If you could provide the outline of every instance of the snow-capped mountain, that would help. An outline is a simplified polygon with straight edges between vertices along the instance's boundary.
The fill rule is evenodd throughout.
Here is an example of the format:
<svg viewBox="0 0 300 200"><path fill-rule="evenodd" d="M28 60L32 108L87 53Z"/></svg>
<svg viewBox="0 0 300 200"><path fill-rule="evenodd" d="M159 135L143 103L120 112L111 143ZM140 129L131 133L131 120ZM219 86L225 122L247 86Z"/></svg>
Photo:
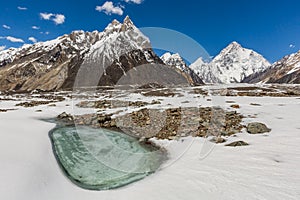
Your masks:
<svg viewBox="0 0 300 200"><path fill-rule="evenodd" d="M285 83L296 84L300 84L300 51L297 51L299 52L284 57L284 58L274 64L262 72L253 74L244 79L243 82L248 83Z"/></svg>
<svg viewBox="0 0 300 200"><path fill-rule="evenodd" d="M70 34L62 36L50 41L37 43L32 45L24 45L20 48L13 48L0 52L0 90L31 90L36 89L55 90L64 86L65 82L70 76L81 64L84 56L95 42L98 41L101 35L98 31L91 32L75 31Z"/></svg>
<svg viewBox="0 0 300 200"><path fill-rule="evenodd" d="M168 52L167 52L160 57L163 62L167 65L176 67L178 69L186 74L189 74L192 79L192 81L196 84L203 84L203 82L198 75L196 75L194 71L190 68L188 66L183 59L178 53L172 54Z"/></svg>
<svg viewBox="0 0 300 200"><path fill-rule="evenodd" d="M139 31L127 15L122 24L115 19L108 25L103 32L94 31L94 32L75 31L68 35L61 36L54 40L24 46L18 49L13 48L6 50L0 52L0 91L8 90L31 91L37 89L48 91L63 89L72 89L74 85L79 87L84 86L111 85L119 84L122 77L131 77L136 82L150 78L149 74L169 74L164 80L171 82L175 80L182 80L183 76L171 67L166 66L158 56L153 51L151 47L150 40ZM148 64L159 64L164 66L162 67L153 66L143 70L137 70L137 66L147 65ZM160 73L150 71L159 69ZM133 71L140 73L133 76ZM187 82L191 79L184 77Z"/></svg>
<svg viewBox="0 0 300 200"><path fill-rule="evenodd" d="M238 83L251 74L262 71L269 67L271 65L264 57L252 50L244 48L239 44L237 42L233 42L224 49L209 63L204 63L200 58L194 63L190 66L204 82L209 83Z"/></svg>

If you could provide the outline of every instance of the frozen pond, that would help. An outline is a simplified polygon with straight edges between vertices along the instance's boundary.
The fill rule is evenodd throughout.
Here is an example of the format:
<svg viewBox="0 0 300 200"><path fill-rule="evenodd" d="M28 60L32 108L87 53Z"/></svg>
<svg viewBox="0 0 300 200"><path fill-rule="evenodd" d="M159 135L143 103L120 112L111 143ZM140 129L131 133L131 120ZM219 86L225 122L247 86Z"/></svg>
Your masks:
<svg viewBox="0 0 300 200"><path fill-rule="evenodd" d="M84 126L58 126L50 132L50 137L52 141L54 153L60 166L70 180L77 185L83 188L93 190L106 190L121 187L144 178L158 169L165 158L164 152L149 144L143 144L134 138L119 132L105 129L96 129Z"/></svg>

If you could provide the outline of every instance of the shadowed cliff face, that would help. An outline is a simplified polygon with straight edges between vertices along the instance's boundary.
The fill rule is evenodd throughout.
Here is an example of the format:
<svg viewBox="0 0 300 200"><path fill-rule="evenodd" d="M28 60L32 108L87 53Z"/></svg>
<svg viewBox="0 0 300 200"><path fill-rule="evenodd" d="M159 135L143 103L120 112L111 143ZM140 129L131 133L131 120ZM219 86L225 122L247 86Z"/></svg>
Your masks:
<svg viewBox="0 0 300 200"><path fill-rule="evenodd" d="M181 79L184 77L185 83L193 84L194 80L189 74L179 70L174 67L165 65L157 55L153 52L149 39L140 32L134 25L127 16L122 24L115 20L107 26L103 32L90 32L76 31L51 41L24 46L19 49L11 49L0 52L0 91L12 90L21 91L43 90L46 91L71 90L76 87L112 86L120 83L119 80L129 72L134 69L136 70L139 66L150 64L153 66L157 64L162 66L146 70L139 74L140 80L136 77L132 79L138 82L146 77L150 77L149 73L170 79L175 83L182 83Z"/></svg>

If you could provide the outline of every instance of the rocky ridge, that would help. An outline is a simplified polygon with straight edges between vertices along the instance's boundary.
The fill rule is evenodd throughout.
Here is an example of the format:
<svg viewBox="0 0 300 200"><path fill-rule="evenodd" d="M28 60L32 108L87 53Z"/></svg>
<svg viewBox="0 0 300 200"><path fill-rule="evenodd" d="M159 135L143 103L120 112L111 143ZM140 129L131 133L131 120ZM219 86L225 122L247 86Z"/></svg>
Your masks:
<svg viewBox="0 0 300 200"><path fill-rule="evenodd" d="M293 84L300 84L300 51L297 52L297 53L286 56L279 61L275 63L271 66L263 71L256 73L252 74L244 79L242 82L247 83L280 83L280 84L284 83Z"/></svg>

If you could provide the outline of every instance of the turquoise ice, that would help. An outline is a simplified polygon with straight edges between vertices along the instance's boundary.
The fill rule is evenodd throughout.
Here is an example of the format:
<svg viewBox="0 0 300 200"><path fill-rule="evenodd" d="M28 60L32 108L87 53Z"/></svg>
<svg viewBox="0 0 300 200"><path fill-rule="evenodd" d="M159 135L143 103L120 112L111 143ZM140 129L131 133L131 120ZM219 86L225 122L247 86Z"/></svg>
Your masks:
<svg viewBox="0 0 300 200"><path fill-rule="evenodd" d="M50 132L50 137L52 141L54 152L59 163L66 175L72 182L85 189L98 190L106 190L121 187L141 179L158 170L165 157L162 151L152 146L139 143L135 138L119 132L105 129L96 129L84 126L64 126L56 128Z"/></svg>

